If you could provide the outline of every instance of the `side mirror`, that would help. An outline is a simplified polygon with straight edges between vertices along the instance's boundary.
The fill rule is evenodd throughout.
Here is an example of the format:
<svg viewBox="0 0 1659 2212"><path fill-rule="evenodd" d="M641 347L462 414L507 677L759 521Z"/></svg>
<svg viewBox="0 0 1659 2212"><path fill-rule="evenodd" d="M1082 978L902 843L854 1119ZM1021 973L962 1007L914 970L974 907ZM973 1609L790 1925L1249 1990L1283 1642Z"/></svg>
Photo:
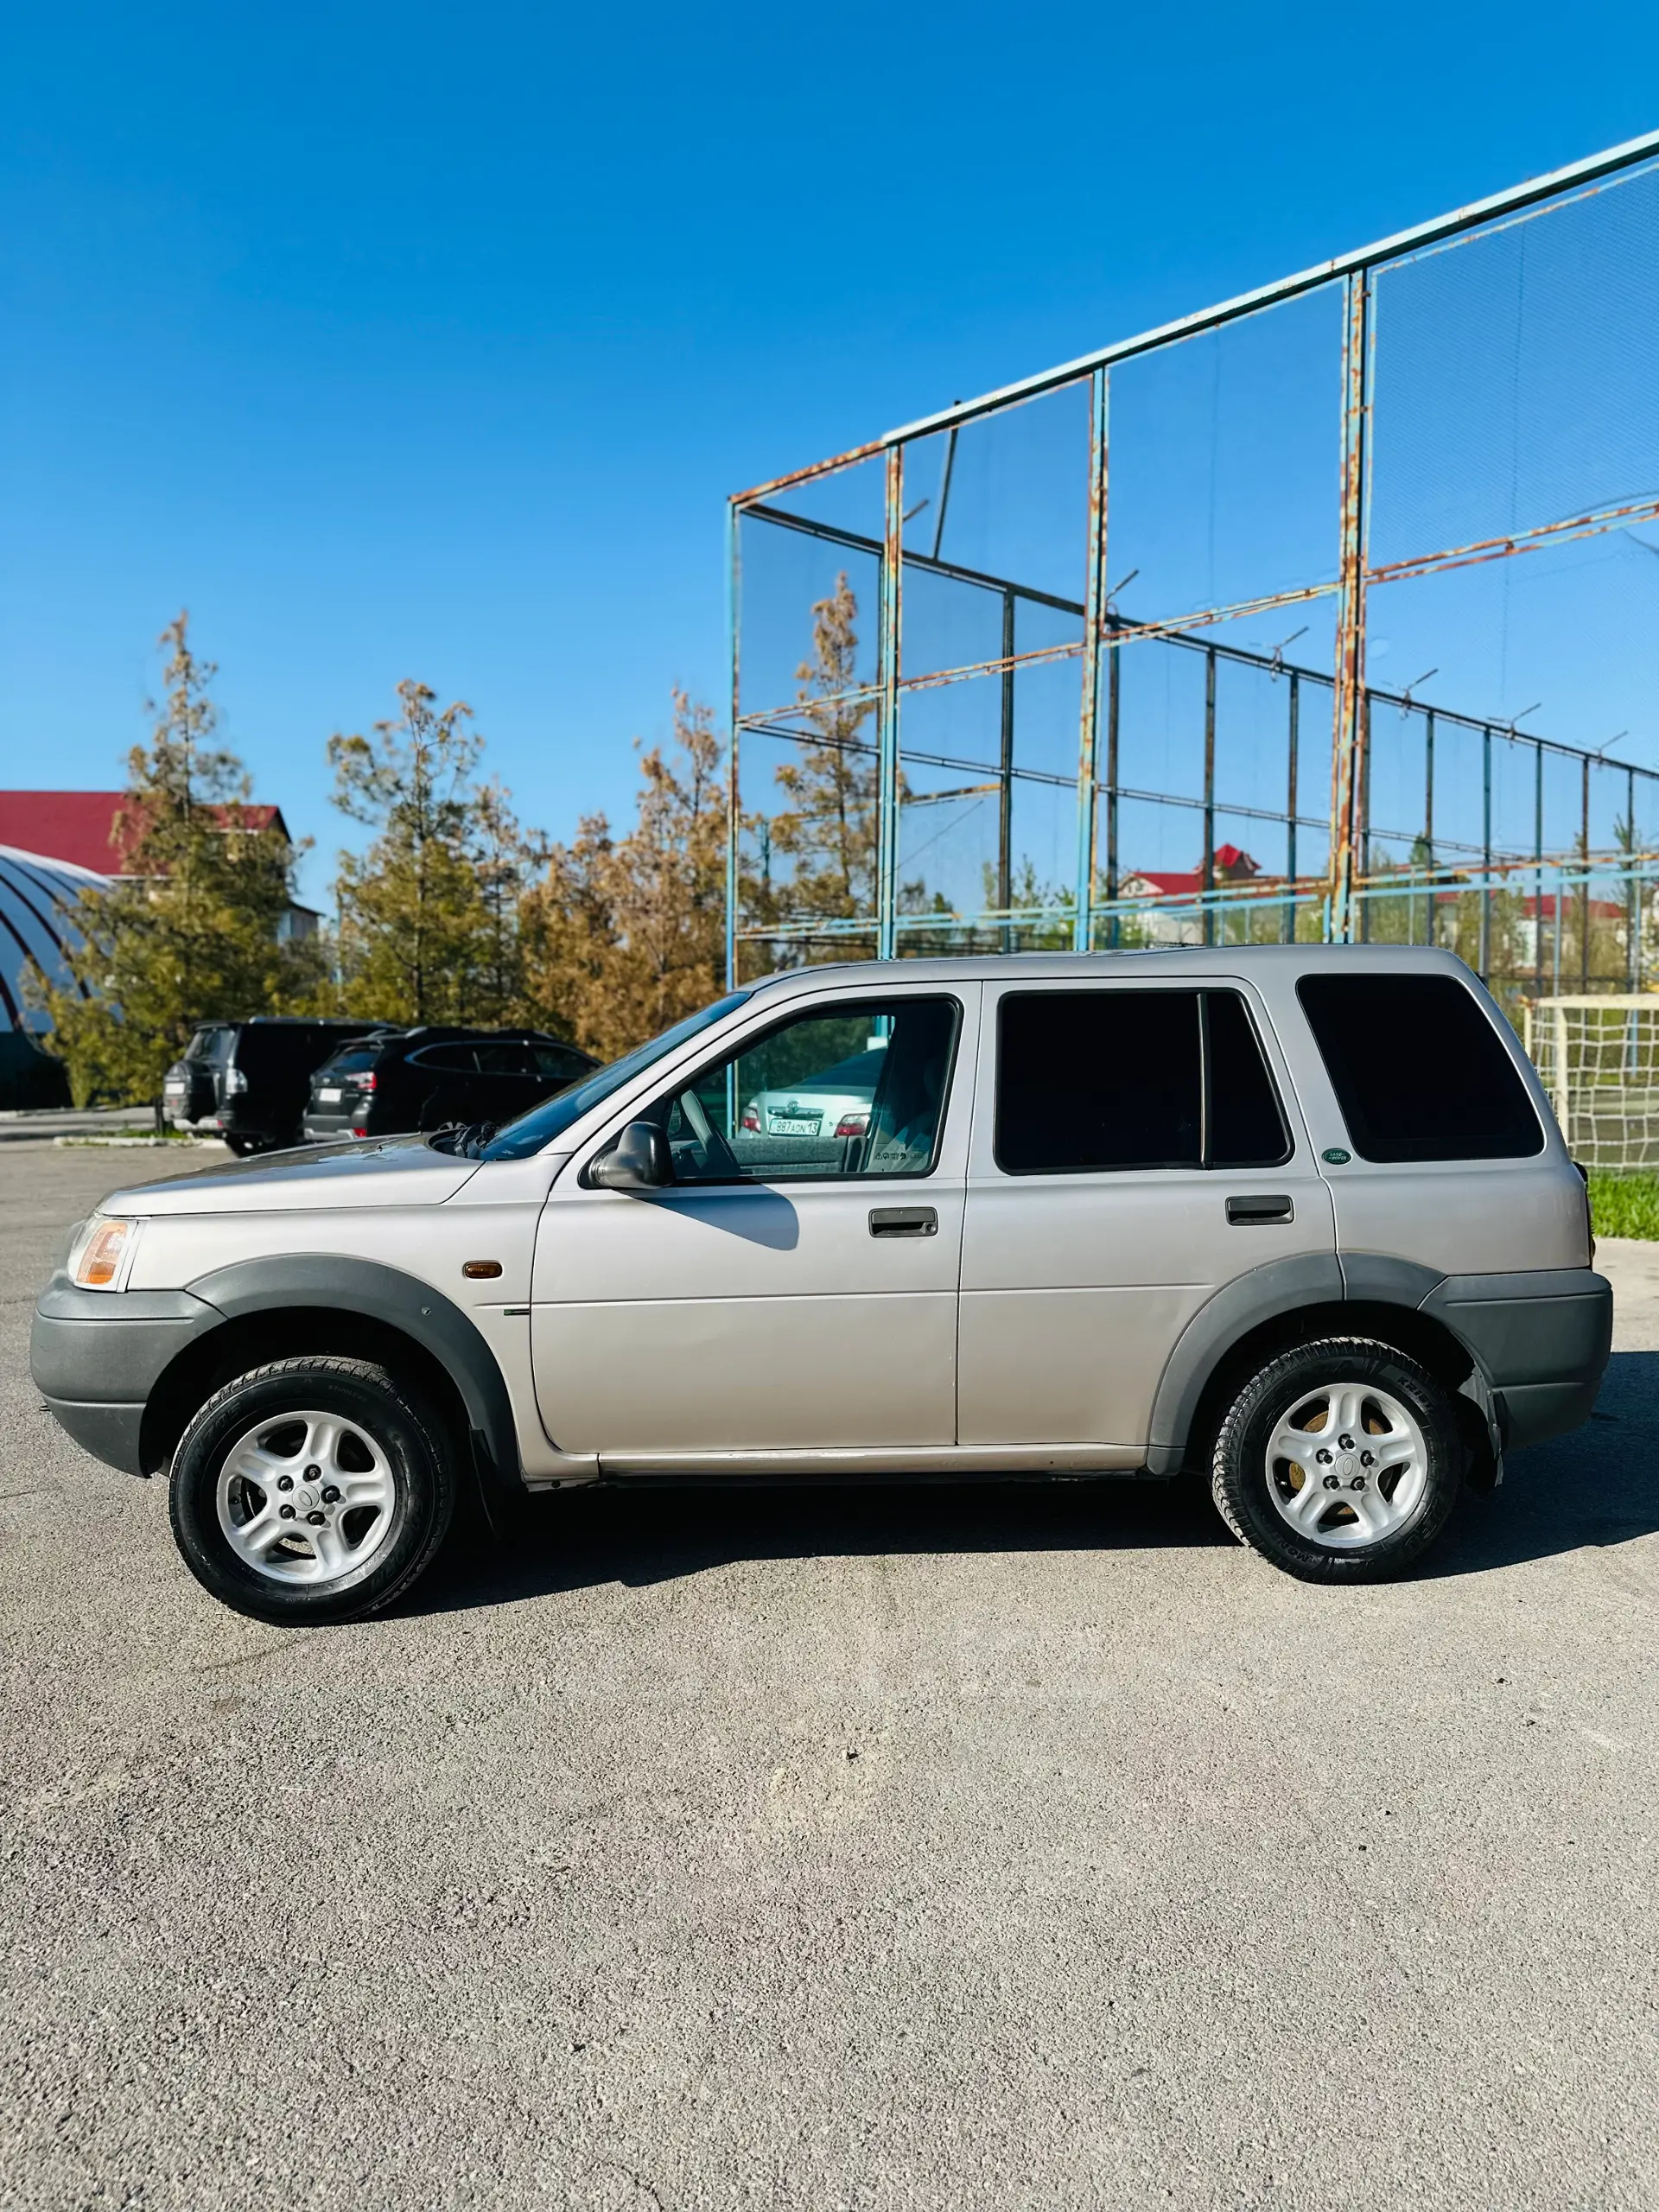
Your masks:
<svg viewBox="0 0 1659 2212"><path fill-rule="evenodd" d="M672 1181L672 1166L667 1139L662 1129L652 1123L639 1122L628 1123L611 1147L589 1164L588 1180L594 1187L626 1191L664 1187Z"/></svg>

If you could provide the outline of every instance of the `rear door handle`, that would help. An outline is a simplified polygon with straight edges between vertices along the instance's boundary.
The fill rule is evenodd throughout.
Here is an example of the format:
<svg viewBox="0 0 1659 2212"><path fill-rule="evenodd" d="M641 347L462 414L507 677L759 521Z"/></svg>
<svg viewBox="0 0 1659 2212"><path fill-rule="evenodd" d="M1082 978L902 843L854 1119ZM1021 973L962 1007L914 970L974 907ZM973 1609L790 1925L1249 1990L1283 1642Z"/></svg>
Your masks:
<svg viewBox="0 0 1659 2212"><path fill-rule="evenodd" d="M1226 1201L1226 1218L1230 1224L1242 1225L1290 1221L1294 1219L1293 1198L1287 1194L1251 1194L1229 1197Z"/></svg>
<svg viewBox="0 0 1659 2212"><path fill-rule="evenodd" d="M929 1236L938 1234L938 1211L931 1206L873 1208L868 1214L869 1232L874 1237Z"/></svg>

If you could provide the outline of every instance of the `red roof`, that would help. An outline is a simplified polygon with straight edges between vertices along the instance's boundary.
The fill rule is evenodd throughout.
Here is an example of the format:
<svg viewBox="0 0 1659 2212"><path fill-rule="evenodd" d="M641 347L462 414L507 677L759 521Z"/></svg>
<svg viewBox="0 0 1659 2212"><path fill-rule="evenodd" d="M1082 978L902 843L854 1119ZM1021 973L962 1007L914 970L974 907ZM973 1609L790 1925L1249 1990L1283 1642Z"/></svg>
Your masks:
<svg viewBox="0 0 1659 2212"><path fill-rule="evenodd" d="M0 791L0 842L103 874L121 874L124 857L111 842L116 814L130 803L125 791ZM279 808L270 804L249 804L245 810L248 827L259 830L275 828L286 841L289 835Z"/></svg>
<svg viewBox="0 0 1659 2212"><path fill-rule="evenodd" d="M1160 895L1169 897L1198 897L1204 890L1202 870L1172 871L1131 868L1124 871L1125 880L1131 878L1145 884ZM1214 887L1218 888L1260 875L1259 865L1250 855L1228 842L1215 849L1213 856Z"/></svg>

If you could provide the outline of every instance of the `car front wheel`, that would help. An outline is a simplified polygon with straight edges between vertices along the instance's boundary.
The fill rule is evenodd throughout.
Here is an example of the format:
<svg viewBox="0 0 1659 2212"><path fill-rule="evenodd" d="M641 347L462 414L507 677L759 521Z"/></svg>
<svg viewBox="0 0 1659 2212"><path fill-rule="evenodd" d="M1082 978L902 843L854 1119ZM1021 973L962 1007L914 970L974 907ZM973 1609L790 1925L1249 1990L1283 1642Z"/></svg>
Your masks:
<svg viewBox="0 0 1659 2212"><path fill-rule="evenodd" d="M1238 1538L1290 1574L1310 1581L1371 1581L1398 1573L1426 1552L1446 1524L1461 1486L1465 1453L1449 1392L1420 1363L1386 1343L1358 1338L1332 1338L1294 1347L1266 1364L1240 1390L1220 1426L1211 1464L1211 1492L1222 1516Z"/></svg>
<svg viewBox="0 0 1659 2212"><path fill-rule="evenodd" d="M282 1625L343 1623L380 1610L408 1590L436 1555L454 1514L455 1486L439 1421L423 1401L378 1363L348 1357L314 1356L277 1360L238 1377L213 1395L188 1425L173 1459L170 1486L172 1526L186 1565L211 1593L243 1614Z"/></svg>

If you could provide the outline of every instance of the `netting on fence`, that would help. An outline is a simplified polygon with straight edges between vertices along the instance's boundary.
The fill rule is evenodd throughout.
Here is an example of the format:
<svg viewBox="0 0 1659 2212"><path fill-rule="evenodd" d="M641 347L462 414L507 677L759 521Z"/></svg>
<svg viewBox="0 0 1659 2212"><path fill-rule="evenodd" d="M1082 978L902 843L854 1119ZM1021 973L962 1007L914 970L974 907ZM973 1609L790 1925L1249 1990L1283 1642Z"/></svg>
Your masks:
<svg viewBox="0 0 1659 2212"><path fill-rule="evenodd" d="M1619 1173L1659 1169L1659 994L1558 996L1538 999L1525 1008L1524 1040L1547 1089L1571 1153L1586 1169Z"/></svg>

